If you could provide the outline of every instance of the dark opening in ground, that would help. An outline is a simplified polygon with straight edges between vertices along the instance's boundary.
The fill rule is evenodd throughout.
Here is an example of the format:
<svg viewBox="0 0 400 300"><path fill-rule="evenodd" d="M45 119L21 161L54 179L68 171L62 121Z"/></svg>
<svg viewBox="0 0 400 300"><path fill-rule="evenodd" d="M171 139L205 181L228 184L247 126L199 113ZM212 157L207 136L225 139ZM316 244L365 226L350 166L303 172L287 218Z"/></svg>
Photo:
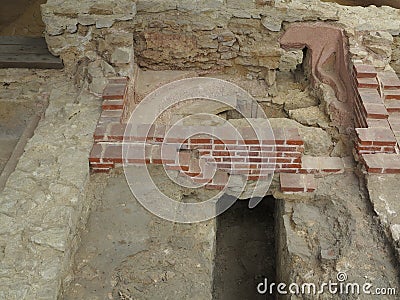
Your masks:
<svg viewBox="0 0 400 300"><path fill-rule="evenodd" d="M264 295L257 294L257 285L266 278L271 282L275 281L275 240L274 217L275 199L272 197L266 197L255 209L248 209L248 201L238 201L231 207L217 218L216 253L214 272L214 277L213 298L221 300L269 299Z"/></svg>

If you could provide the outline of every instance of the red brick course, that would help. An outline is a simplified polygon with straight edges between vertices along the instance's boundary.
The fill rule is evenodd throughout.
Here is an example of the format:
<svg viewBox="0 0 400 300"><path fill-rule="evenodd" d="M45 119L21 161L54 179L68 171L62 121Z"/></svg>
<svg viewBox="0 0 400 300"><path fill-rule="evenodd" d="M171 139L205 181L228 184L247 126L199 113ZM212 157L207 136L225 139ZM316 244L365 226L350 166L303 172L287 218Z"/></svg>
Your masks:
<svg viewBox="0 0 400 300"><path fill-rule="evenodd" d="M400 80L395 73L391 71L381 72L377 73L373 66L355 64L353 71L357 96L354 103L355 119L357 138L355 147L360 157L361 161L365 164L367 172L372 173L397 173L398 156L399 150L397 141L400 136Z"/></svg>

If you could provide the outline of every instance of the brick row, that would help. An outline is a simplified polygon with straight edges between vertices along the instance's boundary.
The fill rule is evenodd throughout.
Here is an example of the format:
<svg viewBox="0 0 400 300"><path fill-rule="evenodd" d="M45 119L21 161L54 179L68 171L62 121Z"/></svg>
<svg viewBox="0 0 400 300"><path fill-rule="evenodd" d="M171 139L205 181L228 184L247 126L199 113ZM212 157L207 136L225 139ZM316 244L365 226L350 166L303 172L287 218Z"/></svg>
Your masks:
<svg viewBox="0 0 400 300"><path fill-rule="evenodd" d="M315 191L316 187L316 183L313 175L311 174L291 174L285 173L287 174L280 174L280 179L281 191L285 193L300 193L311 192Z"/></svg>
<svg viewBox="0 0 400 300"><path fill-rule="evenodd" d="M396 174L400 173L400 155L396 154L389 154L380 153L376 154L365 154L361 156L365 164L368 173L389 174Z"/></svg>

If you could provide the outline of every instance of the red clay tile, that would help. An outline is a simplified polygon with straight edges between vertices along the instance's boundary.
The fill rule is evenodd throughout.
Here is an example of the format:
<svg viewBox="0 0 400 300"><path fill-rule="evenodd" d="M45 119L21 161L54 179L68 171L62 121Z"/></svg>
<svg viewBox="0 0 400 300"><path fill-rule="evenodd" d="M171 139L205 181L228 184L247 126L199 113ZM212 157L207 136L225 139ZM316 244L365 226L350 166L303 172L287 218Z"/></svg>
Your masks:
<svg viewBox="0 0 400 300"><path fill-rule="evenodd" d="M223 190L225 187L225 185L220 185L210 184L206 184L205 187L206 189L215 190Z"/></svg>
<svg viewBox="0 0 400 300"><path fill-rule="evenodd" d="M126 84L119 84L111 83L107 85L103 92L103 96L102 96L104 100L112 100L123 99L126 92L127 86Z"/></svg>
<svg viewBox="0 0 400 300"><path fill-rule="evenodd" d="M339 157L321 157L319 158L320 168L321 172L328 173L339 173L344 172L344 165L342 159Z"/></svg>
<svg viewBox="0 0 400 300"><path fill-rule="evenodd" d="M297 128L285 128L284 131L286 143L288 145L303 145L304 143L303 139L301 137Z"/></svg>
<svg viewBox="0 0 400 300"><path fill-rule="evenodd" d="M396 154L384 154L378 153L380 154L364 154L362 157L366 165L366 168L369 173L400 173L400 155Z"/></svg>
<svg viewBox="0 0 400 300"><path fill-rule="evenodd" d="M382 104L375 104L367 103L365 104L364 105L365 113L366 113L365 117L367 118L376 119L387 119L388 117L388 113L384 105Z"/></svg>
<svg viewBox="0 0 400 300"><path fill-rule="evenodd" d="M122 163L122 146L120 145L116 145L109 144L105 145L105 148L103 156L103 161L105 162Z"/></svg>
<svg viewBox="0 0 400 300"><path fill-rule="evenodd" d="M105 110L122 110L124 104L122 100L110 100L106 99L108 100L104 100L102 104L102 109Z"/></svg>
<svg viewBox="0 0 400 300"><path fill-rule="evenodd" d="M356 77L361 78L375 78L377 74L377 72L374 67L375 66L364 64L355 64L353 67Z"/></svg>
<svg viewBox="0 0 400 300"><path fill-rule="evenodd" d="M385 71L387 72L381 72L378 74L378 78L384 90L393 89L400 89L400 80L397 76L395 72L389 71Z"/></svg>
<svg viewBox="0 0 400 300"><path fill-rule="evenodd" d="M392 100L390 99L396 100L400 100L400 89L394 89L392 90L384 90L384 96L385 100Z"/></svg>
<svg viewBox="0 0 400 300"><path fill-rule="evenodd" d="M314 179L314 176L310 174L295 174L281 173L280 176L281 191L284 192L290 193L301 192L314 191L316 187Z"/></svg>
<svg viewBox="0 0 400 300"><path fill-rule="evenodd" d="M108 140L111 141L123 141L124 137L125 129L126 129L126 125L118 123L113 123L115 124L110 124L108 128L108 134L107 132Z"/></svg>
<svg viewBox="0 0 400 300"><path fill-rule="evenodd" d="M378 127L385 128L389 128L389 125L388 120L384 119L368 119L367 117L366 121L368 128Z"/></svg>
<svg viewBox="0 0 400 300"><path fill-rule="evenodd" d="M398 100L386 100L385 103L384 102L386 108L389 113L396 112L400 112L400 101Z"/></svg>
<svg viewBox="0 0 400 300"><path fill-rule="evenodd" d="M127 84L128 80L128 78L126 77L116 77L112 78L109 78L108 80L110 84Z"/></svg>
<svg viewBox="0 0 400 300"><path fill-rule="evenodd" d="M96 162L100 163L101 161L102 156L103 148L101 144L94 144L90 153L89 158L89 162Z"/></svg>
<svg viewBox="0 0 400 300"><path fill-rule="evenodd" d="M104 141L106 132L106 127L100 124L99 123L96 127L93 137L95 142Z"/></svg>
<svg viewBox="0 0 400 300"><path fill-rule="evenodd" d="M390 129L384 128L357 128L356 131L359 140L359 144L362 146L367 146L371 145L378 146L395 146L396 144L396 140L393 133Z"/></svg>
<svg viewBox="0 0 400 300"><path fill-rule="evenodd" d="M356 78L357 86L359 88L378 88L378 80L377 82L376 78Z"/></svg>
<svg viewBox="0 0 400 300"><path fill-rule="evenodd" d="M383 102L383 101L379 93L376 89L365 89L359 88L358 91L360 98L361 102L364 103L369 103L382 104Z"/></svg>

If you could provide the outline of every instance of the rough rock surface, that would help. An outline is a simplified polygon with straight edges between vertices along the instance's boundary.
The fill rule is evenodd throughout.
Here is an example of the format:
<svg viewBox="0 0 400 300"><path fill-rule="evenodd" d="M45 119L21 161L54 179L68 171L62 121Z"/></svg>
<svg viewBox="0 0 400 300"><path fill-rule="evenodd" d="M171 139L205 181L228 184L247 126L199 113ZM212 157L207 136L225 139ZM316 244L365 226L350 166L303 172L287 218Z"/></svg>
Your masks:
<svg viewBox="0 0 400 300"><path fill-rule="evenodd" d="M346 283L356 283L361 286L366 282L372 284L372 292L376 288L399 288L397 271L390 245L385 238L380 235L379 226L374 219L362 188L360 193L360 187L357 177L353 174L345 174L341 175L330 176L319 179L317 192L307 200L293 202L283 195L273 194L276 198L288 200L281 201L278 210L278 220L281 232L281 237L278 242L278 254L277 263L278 275L277 282L313 283L318 285L329 280L336 282L337 272L344 272L347 276ZM324 292L318 299L332 299L332 295ZM363 294L362 299L375 299L376 295L367 295ZM301 295L303 299L317 299L312 295ZM382 296L382 299L393 299L393 296ZM293 295L291 299L301 299Z"/></svg>
<svg viewBox="0 0 400 300"><path fill-rule="evenodd" d="M99 102L93 97L84 92L79 93L62 71L47 71L9 70L0 71L1 82L20 82L20 94L49 93L49 105L33 136L29 141L15 171L11 174L4 189L0 194L0 247L2 251L0 279L0 299L56 299L63 280L69 270L70 257L78 241L75 236L82 217L83 221L89 207L85 197L85 187L89 172L87 160L92 143L92 136L99 113Z"/></svg>
<svg viewBox="0 0 400 300"><path fill-rule="evenodd" d="M394 174L392 175L388 174L386 175L369 175L366 177L368 193L375 212L379 217L382 226L389 239L394 243L397 257L400 258L400 218L399 214L400 208L400 204L399 200L400 196L398 182L399 176Z"/></svg>

